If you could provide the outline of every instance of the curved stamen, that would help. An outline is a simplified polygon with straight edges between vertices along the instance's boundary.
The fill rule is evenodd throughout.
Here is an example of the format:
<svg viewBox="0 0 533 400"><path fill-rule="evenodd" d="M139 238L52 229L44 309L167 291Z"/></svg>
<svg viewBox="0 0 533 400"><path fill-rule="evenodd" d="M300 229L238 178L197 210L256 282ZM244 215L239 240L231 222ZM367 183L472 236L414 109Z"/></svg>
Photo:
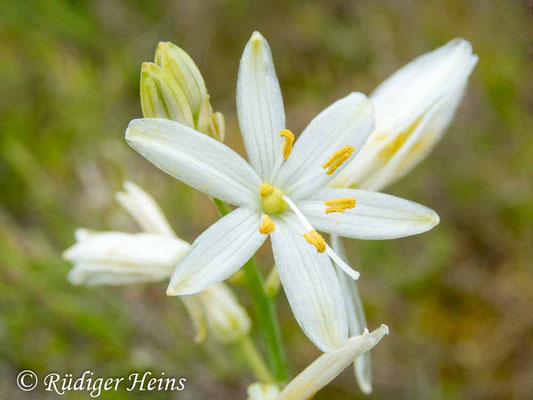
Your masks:
<svg viewBox="0 0 533 400"><path fill-rule="evenodd" d="M325 243L325 251L332 261L338 265L341 269L353 279L357 280L361 274L355 270L342 260L340 256L335 253L327 243ZM303 214L289 197L283 194L282 198L289 206L298 218L305 228L306 230L311 231L315 231L315 230Z"/></svg>
<svg viewBox="0 0 533 400"><path fill-rule="evenodd" d="M325 174L329 175L333 174L341 164L343 164L351 155L355 150L353 146L347 145L334 153L322 166L323 169L328 169Z"/></svg>
<svg viewBox="0 0 533 400"><path fill-rule="evenodd" d="M280 136L284 138L284 142L283 143L282 148L284 159L284 160L288 160L287 159L291 153L293 144L295 139L294 135L291 131L287 129L283 129L280 133Z"/></svg>

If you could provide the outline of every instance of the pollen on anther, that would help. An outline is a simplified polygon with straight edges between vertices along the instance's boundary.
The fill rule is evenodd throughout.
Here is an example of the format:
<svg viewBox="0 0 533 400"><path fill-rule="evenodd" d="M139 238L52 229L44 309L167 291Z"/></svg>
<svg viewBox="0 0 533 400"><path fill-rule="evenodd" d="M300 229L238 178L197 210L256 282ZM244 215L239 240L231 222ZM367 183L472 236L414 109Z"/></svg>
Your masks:
<svg viewBox="0 0 533 400"><path fill-rule="evenodd" d="M294 135L291 131L287 129L282 129L279 136L284 138L284 141L282 147L283 155L285 160L288 158L291 153L293 144L295 139Z"/></svg>
<svg viewBox="0 0 533 400"><path fill-rule="evenodd" d="M275 230L275 224L272 220L271 221L267 215L263 215L262 222L259 228L259 232L262 234L266 234L267 235L271 233Z"/></svg>
<svg viewBox="0 0 533 400"><path fill-rule="evenodd" d="M263 199L271 194L272 194L275 188L269 184L265 182L266 183L263 183L260 189L260 195Z"/></svg>
<svg viewBox="0 0 533 400"><path fill-rule="evenodd" d="M326 214L336 212L344 213L345 210L354 208L356 204L356 198L340 198L328 200L324 202L326 208L325 210Z"/></svg>
<svg viewBox="0 0 533 400"><path fill-rule="evenodd" d="M329 175L333 174L338 167L348 159L355 150L353 146L347 145L334 153L322 166L323 169L328 169L325 174Z"/></svg>
<svg viewBox="0 0 533 400"><path fill-rule="evenodd" d="M326 243L322 236L316 231L315 230L311 230L311 231L304 233L303 236L306 240L316 248L318 253L323 253L326 249Z"/></svg>

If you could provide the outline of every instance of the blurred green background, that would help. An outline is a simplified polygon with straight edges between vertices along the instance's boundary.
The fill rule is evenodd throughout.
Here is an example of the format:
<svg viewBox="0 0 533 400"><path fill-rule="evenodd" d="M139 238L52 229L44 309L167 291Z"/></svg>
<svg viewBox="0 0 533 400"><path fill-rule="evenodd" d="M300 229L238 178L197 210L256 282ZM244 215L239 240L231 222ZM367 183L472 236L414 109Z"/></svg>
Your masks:
<svg viewBox="0 0 533 400"><path fill-rule="evenodd" d="M31 368L41 376L51 371L78 374L88 369L101 376L127 376L128 372L147 369L189 378L186 390L175 395L119 392L106 394L101 398L245 399L245 387L252 380L239 353L210 340L204 345L194 345L192 327L179 300L164 296L165 283L111 289L72 287L65 278L70 266L59 258L62 250L72 244L75 227L136 231L134 226L112 197L126 178L135 181L156 197L178 233L190 242L218 217L209 199L159 171L127 146L123 136L128 121L141 115L138 93L140 62L151 60L158 40L170 40L185 49L197 62L206 80L214 108L226 114L228 143L243 153L235 116L235 84L240 53L253 30L260 30L270 42L284 96L289 127L297 133L323 108L354 89L368 93L401 65L459 35L471 41L480 59L454 123L431 157L387 192L428 205L441 215L441 224L431 232L416 237L384 242L347 241L351 259L362 273L361 288L371 329L386 322L392 334L373 350L376 399L524 399L533 397L533 303L532 244L533 77L532 59L533 21L527 1L370 1L249 1L33 0L3 0L0 7L0 398L44 398L44 392L23 393L14 385L19 370ZM300 371L319 354L299 329L282 295L277 300L292 372ZM362 398L350 367L315 399ZM271 264L267 250L262 253L263 265Z"/></svg>

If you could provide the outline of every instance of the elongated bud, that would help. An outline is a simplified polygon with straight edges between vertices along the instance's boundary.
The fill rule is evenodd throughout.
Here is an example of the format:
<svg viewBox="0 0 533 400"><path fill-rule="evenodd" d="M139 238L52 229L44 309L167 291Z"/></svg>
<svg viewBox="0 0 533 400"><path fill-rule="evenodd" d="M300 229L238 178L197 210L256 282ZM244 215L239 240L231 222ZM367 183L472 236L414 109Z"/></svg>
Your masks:
<svg viewBox="0 0 533 400"><path fill-rule="evenodd" d="M238 341L249 333L251 325L251 321L244 308L238 302L235 296L226 284L221 283L213 286L203 291L198 294L203 304L208 326L210 331L219 342L224 343L233 343Z"/></svg>
<svg viewBox="0 0 533 400"><path fill-rule="evenodd" d="M194 127L194 121L189 104L181 88L171 76L164 70L160 67L152 63L143 63L141 72L140 93L141 102L144 118L162 118L174 120L190 127Z"/></svg>
<svg viewBox="0 0 533 400"><path fill-rule="evenodd" d="M155 55L155 63L164 69L172 77L182 90L191 109L194 118L196 118L200 111L205 98L207 96L207 92L204 80L198 68L190 56L182 49L170 42L160 42L157 47Z"/></svg>

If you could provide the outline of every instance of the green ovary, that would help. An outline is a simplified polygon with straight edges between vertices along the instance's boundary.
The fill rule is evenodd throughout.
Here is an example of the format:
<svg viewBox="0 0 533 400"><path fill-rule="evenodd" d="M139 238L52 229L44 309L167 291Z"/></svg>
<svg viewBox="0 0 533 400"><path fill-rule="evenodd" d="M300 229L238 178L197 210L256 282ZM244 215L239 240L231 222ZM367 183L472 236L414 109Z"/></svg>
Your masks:
<svg viewBox="0 0 533 400"><path fill-rule="evenodd" d="M282 199L283 194L284 194L282 190L278 188L274 188L273 192L267 196L262 199L262 209L265 214L269 215L273 215L278 214L286 210L288 207L287 203Z"/></svg>

